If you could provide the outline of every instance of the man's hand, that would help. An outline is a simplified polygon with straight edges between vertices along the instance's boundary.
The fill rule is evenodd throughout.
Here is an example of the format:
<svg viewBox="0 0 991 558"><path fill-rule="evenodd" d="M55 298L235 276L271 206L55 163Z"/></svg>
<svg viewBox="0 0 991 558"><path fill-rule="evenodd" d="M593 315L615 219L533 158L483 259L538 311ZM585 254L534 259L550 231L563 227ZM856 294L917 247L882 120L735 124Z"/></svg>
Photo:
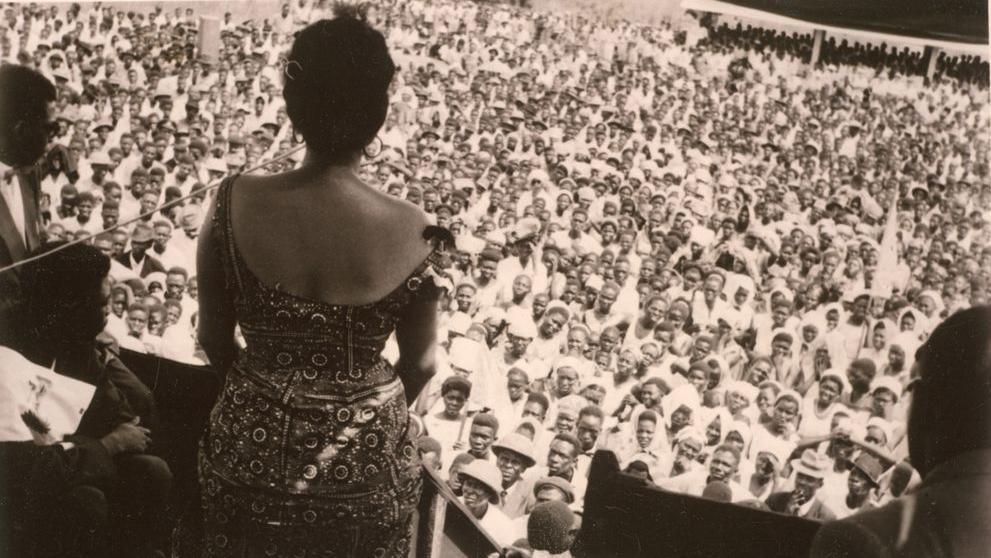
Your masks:
<svg viewBox="0 0 991 558"><path fill-rule="evenodd" d="M138 453L146 450L150 441L150 431L146 428L139 425L140 417L136 417L130 421L121 424L112 432L100 440L103 445L111 455L116 455L122 453Z"/></svg>
<svg viewBox="0 0 991 558"><path fill-rule="evenodd" d="M800 490L793 490L790 495L788 502L785 508L785 514L797 516L799 513L799 509L805 502L805 496Z"/></svg>

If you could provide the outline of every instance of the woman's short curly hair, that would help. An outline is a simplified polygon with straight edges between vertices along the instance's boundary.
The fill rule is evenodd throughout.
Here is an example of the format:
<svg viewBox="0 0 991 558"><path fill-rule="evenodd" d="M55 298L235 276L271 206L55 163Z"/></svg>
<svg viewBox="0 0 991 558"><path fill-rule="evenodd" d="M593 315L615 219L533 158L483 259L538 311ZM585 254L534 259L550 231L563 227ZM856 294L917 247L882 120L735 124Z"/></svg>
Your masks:
<svg viewBox="0 0 991 558"><path fill-rule="evenodd" d="M369 144L384 123L389 103L389 87L396 68L390 55L383 35L368 24L365 18L366 5L339 5L335 6L335 17L313 23L297 33L286 63L283 94L286 102L287 113L295 129L303 135L308 147L330 159L342 158Z"/></svg>

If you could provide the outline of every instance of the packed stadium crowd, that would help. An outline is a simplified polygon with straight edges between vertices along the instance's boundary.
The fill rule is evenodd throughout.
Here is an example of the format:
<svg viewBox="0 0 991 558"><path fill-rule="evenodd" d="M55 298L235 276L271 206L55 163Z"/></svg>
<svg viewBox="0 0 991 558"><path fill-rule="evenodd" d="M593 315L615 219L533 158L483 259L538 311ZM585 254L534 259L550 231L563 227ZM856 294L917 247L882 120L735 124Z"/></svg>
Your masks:
<svg viewBox="0 0 991 558"><path fill-rule="evenodd" d="M501 545L526 538L529 515L535 504L558 499L580 513L592 454L612 449L625 470L665 489L717 498L816 520L847 516L897 497L917 478L907 461L905 433L915 351L940 321L957 310L987 303L991 266L987 62L946 56L935 79L923 79L924 60L906 51L831 43L818 67L810 69L811 37L726 26L698 14L655 27L467 2L396 0L374 4L370 22L383 31L397 66L388 121L361 166L367 181L424 209L453 234L436 279L447 286L440 317L439 372L413 406L424 427L419 450ZM111 311L104 335L108 344L195 365L207 362L196 340L198 233L218 179L260 166L262 172L286 171L302 161L299 143L285 112L281 84L303 68L284 59L295 30L327 13L330 4L294 0L264 22L222 19L219 57L198 51L196 13L166 6L149 13L127 13L111 5L6 5L0 23L0 60L35 67L57 85L57 123L43 167L42 212L48 240L84 239L111 258Z"/></svg>

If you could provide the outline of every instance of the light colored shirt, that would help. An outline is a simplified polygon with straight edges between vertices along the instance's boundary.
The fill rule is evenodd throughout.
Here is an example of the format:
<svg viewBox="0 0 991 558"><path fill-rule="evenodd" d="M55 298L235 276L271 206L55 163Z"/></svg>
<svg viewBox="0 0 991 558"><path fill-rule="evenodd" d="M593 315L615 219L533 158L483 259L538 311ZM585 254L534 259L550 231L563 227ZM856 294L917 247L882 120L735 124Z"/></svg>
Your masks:
<svg viewBox="0 0 991 558"><path fill-rule="evenodd" d="M2 195L12 217L13 223L21 238L26 243L26 238L25 233L26 229L25 206L18 178L11 167L0 163L0 195ZM11 172L8 179L8 171Z"/></svg>

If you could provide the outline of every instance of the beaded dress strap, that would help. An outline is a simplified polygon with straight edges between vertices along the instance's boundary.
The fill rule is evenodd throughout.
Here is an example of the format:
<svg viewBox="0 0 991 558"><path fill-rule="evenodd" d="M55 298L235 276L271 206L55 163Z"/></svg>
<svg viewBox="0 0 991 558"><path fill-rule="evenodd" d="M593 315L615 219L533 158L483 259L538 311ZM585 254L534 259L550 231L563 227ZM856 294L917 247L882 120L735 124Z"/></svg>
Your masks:
<svg viewBox="0 0 991 558"><path fill-rule="evenodd" d="M218 214L221 220L221 229L223 233L224 251L228 269L233 276L238 293L243 292L244 286L239 259L234 241L233 228L231 213L231 195L233 182L236 176L231 176L224 179L218 190Z"/></svg>

